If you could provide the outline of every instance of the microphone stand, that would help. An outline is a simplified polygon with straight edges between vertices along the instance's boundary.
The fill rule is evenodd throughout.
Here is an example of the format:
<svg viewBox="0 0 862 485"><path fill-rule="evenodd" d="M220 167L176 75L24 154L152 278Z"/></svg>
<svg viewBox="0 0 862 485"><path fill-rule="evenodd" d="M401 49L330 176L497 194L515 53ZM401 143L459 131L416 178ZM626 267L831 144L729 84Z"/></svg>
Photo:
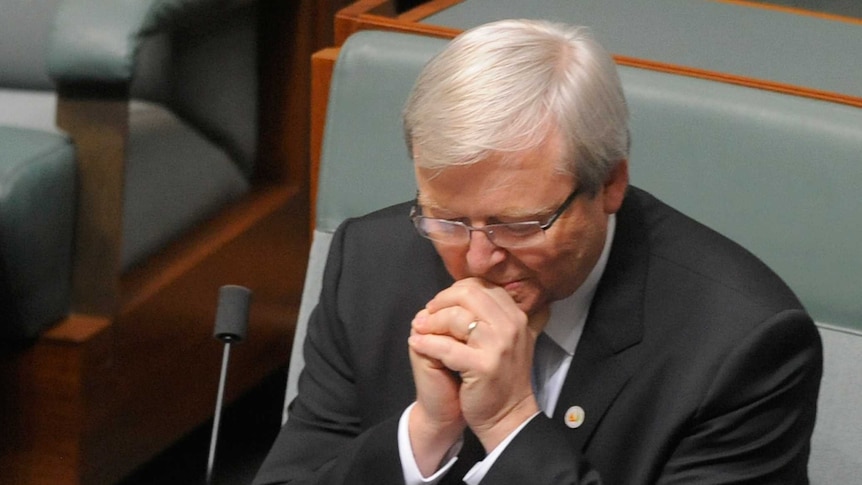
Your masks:
<svg viewBox="0 0 862 485"><path fill-rule="evenodd" d="M223 402L231 345L240 342L246 337L251 293L247 288L234 285L225 285L220 288L214 336L224 343L220 375L217 394L213 425L206 471L206 485L212 484L214 466Z"/></svg>

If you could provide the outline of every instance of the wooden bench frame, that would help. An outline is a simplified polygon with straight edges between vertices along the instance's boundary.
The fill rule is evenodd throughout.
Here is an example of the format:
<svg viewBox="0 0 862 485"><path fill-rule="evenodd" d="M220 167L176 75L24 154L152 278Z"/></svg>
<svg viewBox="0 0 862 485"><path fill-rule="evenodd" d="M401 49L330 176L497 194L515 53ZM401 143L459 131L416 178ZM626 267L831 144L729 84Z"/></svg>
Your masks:
<svg viewBox="0 0 862 485"><path fill-rule="evenodd" d="M308 189L310 54L332 42L332 22L338 1L300 0L294 3L275 0L262 4L265 25L262 31L262 102L257 169L251 193L140 265L122 275L118 265L122 166L114 162L122 154L128 129L126 99L96 102L61 89L57 121L74 136L82 163L80 174L83 219L78 224L75 287L72 313L28 346L0 350L0 483L31 484L100 484L116 482L212 416L222 347L212 336L218 288L225 284L242 284L254 290L248 339L233 351L226 399L228 403L287 364L309 248ZM94 130L108 131L115 138L110 147L95 144L89 134Z"/></svg>

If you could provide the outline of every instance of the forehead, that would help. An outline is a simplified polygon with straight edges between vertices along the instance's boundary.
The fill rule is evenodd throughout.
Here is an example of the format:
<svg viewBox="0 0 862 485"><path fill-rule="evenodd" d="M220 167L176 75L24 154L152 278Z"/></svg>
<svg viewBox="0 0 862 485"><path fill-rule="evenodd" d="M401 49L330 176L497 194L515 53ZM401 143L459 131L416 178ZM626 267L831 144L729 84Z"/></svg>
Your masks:
<svg viewBox="0 0 862 485"><path fill-rule="evenodd" d="M426 210L440 217L461 217L480 218L496 216L521 217L543 214L553 210L570 192L574 182L573 177L559 172L551 159L533 158L525 160L518 160L514 163L485 160L469 165L448 167L440 170L416 168L416 177L419 190L418 202Z"/></svg>

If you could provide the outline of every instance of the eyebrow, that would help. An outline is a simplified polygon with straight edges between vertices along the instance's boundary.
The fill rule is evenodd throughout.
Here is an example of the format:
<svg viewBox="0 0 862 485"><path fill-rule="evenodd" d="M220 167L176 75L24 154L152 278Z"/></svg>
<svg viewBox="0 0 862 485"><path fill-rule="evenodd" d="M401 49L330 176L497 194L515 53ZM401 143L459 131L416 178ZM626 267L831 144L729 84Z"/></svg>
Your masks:
<svg viewBox="0 0 862 485"><path fill-rule="evenodd" d="M555 211L555 207L550 206L545 208L527 210L514 208L502 213L490 215L479 218L488 221L503 221L509 219L515 219L511 222L518 222L541 221ZM450 220L456 220L465 219L470 220L473 218L461 215L429 200L417 191L416 202L424 209L434 212L443 213L438 216L433 217Z"/></svg>

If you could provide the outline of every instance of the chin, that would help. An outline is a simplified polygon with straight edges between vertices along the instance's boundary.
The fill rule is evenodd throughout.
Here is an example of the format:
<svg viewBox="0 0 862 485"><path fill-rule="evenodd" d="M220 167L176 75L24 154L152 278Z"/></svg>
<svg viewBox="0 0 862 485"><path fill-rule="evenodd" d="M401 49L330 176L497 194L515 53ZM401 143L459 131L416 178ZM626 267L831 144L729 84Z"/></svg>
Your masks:
<svg viewBox="0 0 862 485"><path fill-rule="evenodd" d="M533 315L541 311L548 306L546 301L537 297L534 295L525 295L511 295L519 309L528 315Z"/></svg>
<svg viewBox="0 0 862 485"><path fill-rule="evenodd" d="M521 310L528 314L532 313L541 303L543 299L541 289L529 282L521 280L503 286L506 291Z"/></svg>

